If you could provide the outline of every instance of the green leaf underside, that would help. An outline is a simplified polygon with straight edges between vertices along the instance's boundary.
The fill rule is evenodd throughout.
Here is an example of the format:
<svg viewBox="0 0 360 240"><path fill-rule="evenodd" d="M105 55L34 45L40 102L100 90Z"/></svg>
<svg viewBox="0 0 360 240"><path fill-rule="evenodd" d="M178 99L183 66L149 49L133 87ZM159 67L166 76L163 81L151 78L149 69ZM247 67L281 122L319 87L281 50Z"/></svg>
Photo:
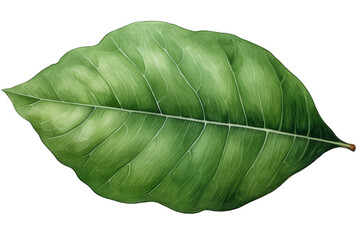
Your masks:
<svg viewBox="0 0 360 240"><path fill-rule="evenodd" d="M57 64L49 66L29 81L5 91L12 101L17 112L32 124L44 143L60 162L74 169L79 178L99 195L122 202L131 203L150 201L158 202L177 211L191 213L207 209L219 211L237 208L274 190L289 177L307 166L329 149L339 146L349 148L349 145L338 139L320 117L308 92L298 79L292 74L268 51L233 35L206 31L193 32L168 23L156 22L138 22L109 33L97 46L79 48L66 53Z"/></svg>

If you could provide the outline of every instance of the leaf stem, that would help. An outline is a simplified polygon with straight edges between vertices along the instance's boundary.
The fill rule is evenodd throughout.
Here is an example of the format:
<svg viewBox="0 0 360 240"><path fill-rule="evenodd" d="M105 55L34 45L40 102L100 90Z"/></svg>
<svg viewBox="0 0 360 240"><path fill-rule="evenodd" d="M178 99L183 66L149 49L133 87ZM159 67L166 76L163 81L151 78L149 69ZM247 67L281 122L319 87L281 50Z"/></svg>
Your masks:
<svg viewBox="0 0 360 240"><path fill-rule="evenodd" d="M356 146L353 144L346 144L346 148L354 152L356 150Z"/></svg>

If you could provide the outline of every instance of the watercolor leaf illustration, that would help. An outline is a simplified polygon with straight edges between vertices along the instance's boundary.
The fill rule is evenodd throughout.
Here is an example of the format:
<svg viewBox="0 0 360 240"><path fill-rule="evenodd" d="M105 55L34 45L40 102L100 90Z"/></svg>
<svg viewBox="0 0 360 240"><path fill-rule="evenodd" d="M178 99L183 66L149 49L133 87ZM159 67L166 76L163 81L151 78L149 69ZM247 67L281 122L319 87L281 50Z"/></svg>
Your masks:
<svg viewBox="0 0 360 240"><path fill-rule="evenodd" d="M97 46L79 48L66 53L59 62L46 68L30 80L5 91L19 114L31 123L43 142L61 163L72 168L81 180L95 192L103 197L127 203L154 201L180 212L193 213L208 210L222 211L236 208L265 195L277 188L288 178L309 165L323 153L335 147L344 147L355 151L355 146L341 141L322 120L309 93L300 81L267 50L233 35L207 31L190 31L171 24L160 22L138 22L109 33Z"/></svg>

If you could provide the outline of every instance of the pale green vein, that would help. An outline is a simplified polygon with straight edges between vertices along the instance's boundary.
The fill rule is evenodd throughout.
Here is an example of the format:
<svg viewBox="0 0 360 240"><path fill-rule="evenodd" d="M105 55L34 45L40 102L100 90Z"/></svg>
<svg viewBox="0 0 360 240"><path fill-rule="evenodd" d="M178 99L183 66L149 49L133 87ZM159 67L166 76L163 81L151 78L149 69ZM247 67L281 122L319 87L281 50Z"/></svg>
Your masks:
<svg viewBox="0 0 360 240"><path fill-rule="evenodd" d="M167 50L162 47L161 46L158 42L153 36L149 30L148 31L149 33L152 38L156 43L159 48L163 50L173 63L176 67L181 76L189 87L190 87L195 94L200 104L201 109L202 111L203 119L206 119L206 114L204 108L204 106L200 97L198 93L190 83L185 76L179 67L179 66L174 60L168 52Z"/></svg>
<svg viewBox="0 0 360 240"><path fill-rule="evenodd" d="M196 204L195 204L193 209L196 209L202 198L204 194L207 190L207 189L210 184L215 178L217 174L220 167L222 161L224 157L224 155L227 145L230 133L231 128L230 126L227 130L227 134L226 138L221 155L219 159L218 163L216 167L216 169L212 177L208 182L203 189L203 190Z"/></svg>
<svg viewBox="0 0 360 240"><path fill-rule="evenodd" d="M98 148L104 144L119 131L120 131L125 124L126 124L131 115L131 113L129 113L127 117L123 123L112 133L109 135L102 141L97 145L88 153L81 157L79 158L81 158L88 155L90 156L88 160L85 162L84 166L84 168L91 159L92 157L92 155ZM124 140L124 137L123 138Z"/></svg>
<svg viewBox="0 0 360 240"><path fill-rule="evenodd" d="M116 174L124 167L130 164L138 158L150 145L156 138L164 127L168 119L167 117L164 122L160 128L149 142L137 155L126 164L117 170L104 184L97 189L98 192L101 188L103 188L107 183L111 182L111 181Z"/></svg>
<svg viewBox="0 0 360 240"><path fill-rule="evenodd" d="M96 107L94 107L92 111L84 121L83 121L78 125L66 132L56 136L50 137L47 139L55 139L66 136L67 135L73 132L81 127L89 120L96 110Z"/></svg>
<svg viewBox="0 0 360 240"><path fill-rule="evenodd" d="M205 129L206 125L205 123L201 131L190 147L189 147L187 151L186 150L182 156L181 156L177 162L164 178L151 190L143 196L146 196L150 194L156 190L166 178L168 176L169 176L178 165L181 161L186 155L187 153L191 153L190 152L193 147L198 141L202 135Z"/></svg>
<svg viewBox="0 0 360 240"><path fill-rule="evenodd" d="M120 107L122 107L122 105L119 99L112 86L108 80L103 74L100 70L87 56L82 53L80 54L93 66L100 75L103 78L110 88L112 92Z"/></svg>
<svg viewBox="0 0 360 240"><path fill-rule="evenodd" d="M126 109L106 106L101 106L89 104L70 102L64 102L56 100L37 97L15 92L12 92L6 89L2 91L9 93L27 97L61 104L69 104L77 106L90 107L95 107L99 108L116 110L120 111L150 115L162 117L175 119L210 124L228 127L230 126L239 128L250 129L265 132L278 134L282 135L302 138L311 140L318 141L339 146L346 148L351 149L350 145L346 143L342 142L331 141L329 140L313 137L292 133L284 132L272 129L267 128L255 127L252 126L233 123L226 123L200 119L171 115L167 114L143 111L133 110Z"/></svg>
<svg viewBox="0 0 360 240"><path fill-rule="evenodd" d="M247 115L246 114L243 101L240 92L236 76L234 71L233 70L228 58L225 52L226 51L223 51L226 59L226 61L232 74L233 79L237 90L238 96L239 99L242 107L242 109L244 116L245 120L245 124L248 125ZM236 53L236 45L235 47L235 55Z"/></svg>
<svg viewBox="0 0 360 240"><path fill-rule="evenodd" d="M259 151L252 164L247 171L244 176L242 180L239 185L239 188L236 194L235 195L237 196L239 191L241 188L242 184L245 180L250 172L255 166L255 165L259 158L266 144L268 137L268 132L266 132L266 135L261 148Z"/></svg>
<svg viewBox="0 0 360 240"><path fill-rule="evenodd" d="M135 63L126 55L124 51L120 48L112 37L110 37L110 38L120 53L130 62L141 75L145 81L148 87L149 88L154 99L158 109L160 113L162 113L161 109L159 105L159 101L158 101L152 88L148 80L145 75L146 74L143 74Z"/></svg>

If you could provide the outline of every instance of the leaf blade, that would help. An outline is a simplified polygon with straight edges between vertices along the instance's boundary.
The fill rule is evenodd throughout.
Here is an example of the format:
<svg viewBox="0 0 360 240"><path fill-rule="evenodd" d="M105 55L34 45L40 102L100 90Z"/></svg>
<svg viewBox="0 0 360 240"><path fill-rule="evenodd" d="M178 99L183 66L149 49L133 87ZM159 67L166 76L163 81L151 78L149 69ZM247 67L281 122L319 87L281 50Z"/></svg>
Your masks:
<svg viewBox="0 0 360 240"><path fill-rule="evenodd" d="M239 207L272 191L282 184L287 178L310 164L325 151L337 146L354 149L353 145L342 143L321 119L307 90L272 54L262 48L231 35L204 31L194 32L166 23L146 22L133 24L110 33L97 46L77 49L69 52L56 64L45 69L28 82L5 90L19 114L32 123L44 143L62 163L73 168L79 177L97 193L107 198L130 203L148 201L156 201L180 212L198 212L206 209L217 210L227 210Z"/></svg>

